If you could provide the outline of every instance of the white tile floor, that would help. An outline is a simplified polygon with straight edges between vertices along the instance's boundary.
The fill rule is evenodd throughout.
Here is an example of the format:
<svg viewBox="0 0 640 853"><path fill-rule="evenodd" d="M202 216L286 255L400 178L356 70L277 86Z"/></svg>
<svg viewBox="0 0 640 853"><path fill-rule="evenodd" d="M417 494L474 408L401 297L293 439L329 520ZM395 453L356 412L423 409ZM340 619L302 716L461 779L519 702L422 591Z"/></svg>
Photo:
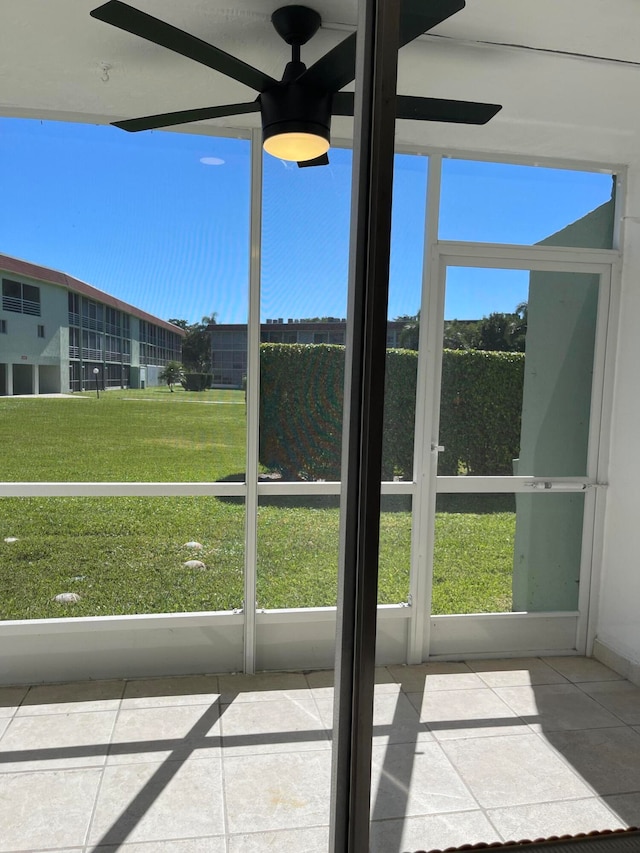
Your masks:
<svg viewBox="0 0 640 853"><path fill-rule="evenodd" d="M205 676L0 689L0 851L136 853L323 853L327 850L333 689L331 673L292 673L254 676ZM640 690L597 662L579 658L548 658L379 668L375 703L371 851L386 853L640 825Z"/></svg>

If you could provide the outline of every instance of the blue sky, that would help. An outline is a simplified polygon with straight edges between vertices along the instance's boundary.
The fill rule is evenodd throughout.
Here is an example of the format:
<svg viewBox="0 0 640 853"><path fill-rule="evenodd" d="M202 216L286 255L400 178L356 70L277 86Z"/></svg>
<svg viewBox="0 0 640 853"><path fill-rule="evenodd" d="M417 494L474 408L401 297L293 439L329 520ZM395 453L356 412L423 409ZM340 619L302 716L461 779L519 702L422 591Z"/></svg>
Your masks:
<svg viewBox="0 0 640 853"><path fill-rule="evenodd" d="M19 119L0 119L0 252L65 271L159 317L196 320L217 310L219 322L246 322L249 257L249 145L248 141L160 132L129 134L114 128ZM351 153L333 148L330 167L303 169L265 155L261 319L312 316L345 316L348 261ZM444 160L439 237L447 239L531 244L545 238L610 198L611 176L517 166ZM396 157L389 316L414 313L419 308L427 158L404 155ZM445 311L447 318L476 318L495 310L510 311L526 296L527 274L496 275L490 271L454 270Z"/></svg>

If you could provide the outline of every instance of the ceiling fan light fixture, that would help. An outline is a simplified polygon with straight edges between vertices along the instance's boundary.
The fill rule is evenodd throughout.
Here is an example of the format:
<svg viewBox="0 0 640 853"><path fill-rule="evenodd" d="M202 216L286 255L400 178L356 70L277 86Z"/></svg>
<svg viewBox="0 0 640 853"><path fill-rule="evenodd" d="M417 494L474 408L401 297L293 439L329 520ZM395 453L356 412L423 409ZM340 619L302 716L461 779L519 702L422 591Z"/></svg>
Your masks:
<svg viewBox="0 0 640 853"><path fill-rule="evenodd" d="M330 146L328 135L302 130L277 133L264 138L263 147L267 153L277 158L287 161L302 162L318 158L327 152Z"/></svg>
<svg viewBox="0 0 640 853"><path fill-rule="evenodd" d="M260 97L264 151L282 160L302 162L314 159L326 154L330 146L330 130L332 98L330 94L314 91L293 83L286 85L280 84L262 93Z"/></svg>

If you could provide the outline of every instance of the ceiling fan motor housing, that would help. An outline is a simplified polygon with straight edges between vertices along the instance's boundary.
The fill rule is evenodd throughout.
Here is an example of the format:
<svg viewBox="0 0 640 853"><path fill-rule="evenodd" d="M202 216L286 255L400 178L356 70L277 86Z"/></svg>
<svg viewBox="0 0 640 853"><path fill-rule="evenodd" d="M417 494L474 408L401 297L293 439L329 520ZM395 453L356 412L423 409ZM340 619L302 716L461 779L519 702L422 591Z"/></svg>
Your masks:
<svg viewBox="0 0 640 853"><path fill-rule="evenodd" d="M294 82L275 86L263 92L260 96L263 136L263 141L280 134L291 133L306 133L320 136L329 142L332 104L332 93L318 91Z"/></svg>

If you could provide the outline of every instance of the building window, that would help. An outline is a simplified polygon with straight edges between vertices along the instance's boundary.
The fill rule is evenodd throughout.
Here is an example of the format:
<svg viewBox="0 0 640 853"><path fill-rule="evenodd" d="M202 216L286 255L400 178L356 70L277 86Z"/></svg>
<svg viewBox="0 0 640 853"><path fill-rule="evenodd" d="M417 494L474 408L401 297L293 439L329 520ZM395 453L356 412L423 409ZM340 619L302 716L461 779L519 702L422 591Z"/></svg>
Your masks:
<svg viewBox="0 0 640 853"><path fill-rule="evenodd" d="M75 326L80 326L80 298L78 294L70 292L68 294L68 314L69 324Z"/></svg>
<svg viewBox="0 0 640 853"><path fill-rule="evenodd" d="M82 359L98 361L102 362L104 354L104 344L103 337L100 333L90 332L83 330L82 335Z"/></svg>
<svg viewBox="0 0 640 853"><path fill-rule="evenodd" d="M7 333L7 321L4 319L0 319L0 333L5 334Z"/></svg>
<svg viewBox="0 0 640 853"><path fill-rule="evenodd" d="M118 337L121 335L121 312L114 308L106 307L106 330L107 334Z"/></svg>
<svg viewBox="0 0 640 853"><path fill-rule="evenodd" d="M40 339L45 337L45 329L44 325L39 324L37 327L37 335Z"/></svg>
<svg viewBox="0 0 640 853"><path fill-rule="evenodd" d="M82 327L98 331L102 331L104 326L104 305L85 298L82 301Z"/></svg>
<svg viewBox="0 0 640 853"><path fill-rule="evenodd" d="M2 279L2 306L3 310L26 314L34 316L40 316L40 289L37 287L8 279Z"/></svg>
<svg viewBox="0 0 640 853"><path fill-rule="evenodd" d="M73 359L78 359L80 356L80 330L76 328L69 328L69 357Z"/></svg>

